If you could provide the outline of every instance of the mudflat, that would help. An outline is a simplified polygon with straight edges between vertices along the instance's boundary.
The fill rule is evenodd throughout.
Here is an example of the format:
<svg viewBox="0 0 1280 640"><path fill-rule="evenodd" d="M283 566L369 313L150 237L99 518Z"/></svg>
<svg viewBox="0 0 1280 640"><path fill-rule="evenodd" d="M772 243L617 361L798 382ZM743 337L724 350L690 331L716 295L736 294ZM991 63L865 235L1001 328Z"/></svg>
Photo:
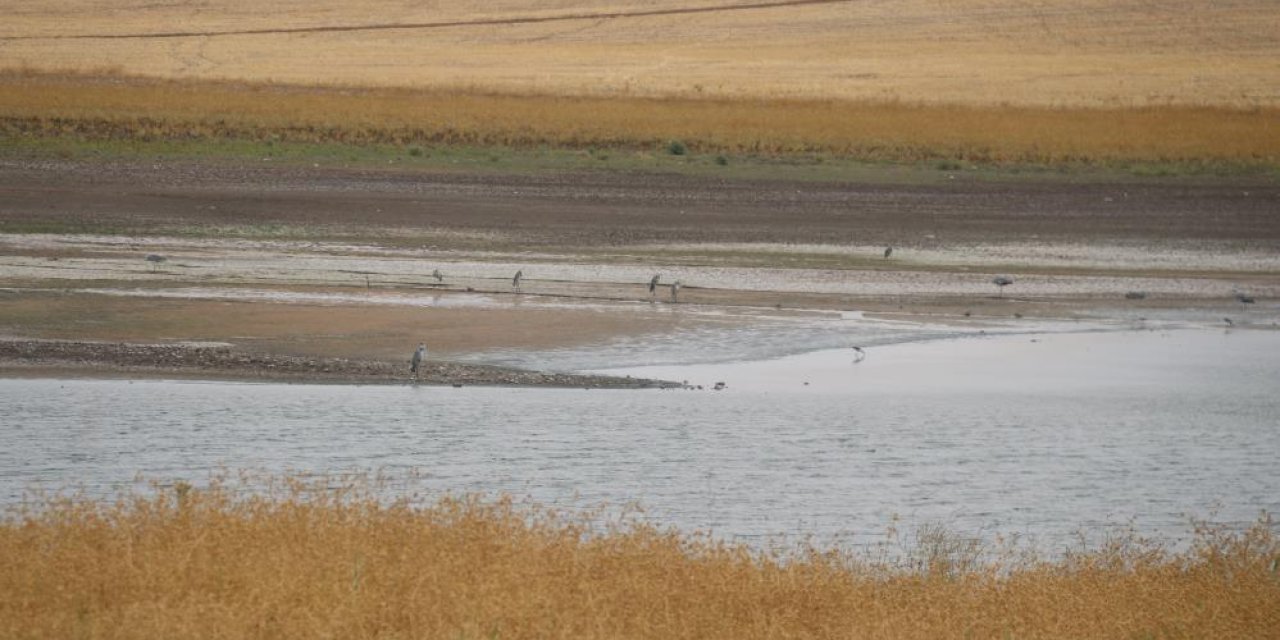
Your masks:
<svg viewBox="0 0 1280 640"><path fill-rule="evenodd" d="M405 380L408 355L418 341L430 344L440 383L599 386L599 381L524 375L482 366L486 353L585 347L622 339L648 339L796 313L853 310L911 320L976 325L990 320L1060 318L1187 311L1244 326L1271 328L1280 284L1280 187L1265 178L1217 180L920 172L863 181L726 180L675 174L595 172L519 173L288 165L240 161L6 159L0 166L0 332L9 343L0 353L0 368L22 376L45 366L74 372L364 381ZM1014 278L1007 288L992 284L998 273Z"/></svg>
<svg viewBox="0 0 1280 640"><path fill-rule="evenodd" d="M811 182L716 179L673 174L595 172L521 175L475 172L377 170L369 168L274 166L269 162L25 161L0 162L0 230L40 224L146 233L182 231L184 235L285 226L299 235L369 238L394 243L453 234L451 247L540 246L590 248L650 243L792 243L843 245L877 244L932 248L972 244L1008 244L1028 241L1197 246L1274 250L1280 246L1280 225L1276 219L1280 186L1270 177L1191 180L1015 175L992 179L961 171L924 172L873 182Z"/></svg>

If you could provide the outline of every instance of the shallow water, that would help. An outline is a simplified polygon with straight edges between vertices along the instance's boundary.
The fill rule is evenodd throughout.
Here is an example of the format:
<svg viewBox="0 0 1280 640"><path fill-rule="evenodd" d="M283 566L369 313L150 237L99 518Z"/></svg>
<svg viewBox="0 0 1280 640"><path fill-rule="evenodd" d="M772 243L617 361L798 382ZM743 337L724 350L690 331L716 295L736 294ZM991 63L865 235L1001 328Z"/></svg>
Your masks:
<svg viewBox="0 0 1280 640"><path fill-rule="evenodd" d="M1175 543L1188 532L1191 516L1243 524L1280 507L1280 475L1274 470L1280 443L1280 331L1170 330L970 337L868 347L866 359L854 365L850 349L833 349L757 362L636 368L617 372L671 378L705 386L726 382L725 391L626 391L0 379L0 502L13 506L30 487L82 486L93 496L133 487L137 478L202 480L218 468L318 472L381 470L406 476L396 490L509 492L568 507L640 501L652 521L757 544L777 535L853 545L879 540L896 516L899 528L936 523L969 535L1018 534L1051 551L1071 542L1079 530L1091 535L1121 524Z"/></svg>

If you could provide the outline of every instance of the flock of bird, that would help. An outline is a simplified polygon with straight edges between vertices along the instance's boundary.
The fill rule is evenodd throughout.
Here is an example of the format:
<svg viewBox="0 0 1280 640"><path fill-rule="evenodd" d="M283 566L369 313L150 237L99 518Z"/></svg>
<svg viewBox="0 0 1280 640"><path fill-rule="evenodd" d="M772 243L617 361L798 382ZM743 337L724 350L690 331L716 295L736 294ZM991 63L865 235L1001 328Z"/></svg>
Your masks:
<svg viewBox="0 0 1280 640"><path fill-rule="evenodd" d="M424 343L420 343L412 355L410 362L410 373L415 380L419 379L422 364L427 356L427 349ZM661 279L661 274L654 274L647 285L651 301L655 300ZM998 288L1003 298L1003 288L1015 283L1011 276L1001 275L995 277L992 281ZM167 262L167 257L157 254L147 254L145 258L154 272L162 263ZM669 286L671 303L678 302L678 297L682 284L680 280L674 280ZM1234 297L1240 304L1254 304L1256 300L1253 296L1235 290ZM860 346L853 346L854 358L852 363L862 362L866 357L866 351ZM520 269L514 275L511 282L512 289L520 290L524 271ZM1126 299L1145 299L1147 293L1131 291L1125 294ZM431 276L438 283L444 282L444 274L438 269L434 269ZM894 251L894 246L887 246L883 252L883 259L889 259ZM1229 326L1234 326L1232 319L1224 316L1223 321Z"/></svg>
<svg viewBox="0 0 1280 640"><path fill-rule="evenodd" d="M1011 276L1000 275L993 278L992 283L997 286L1001 297L1003 297L1003 289L1015 282ZM146 254L145 259L150 265L153 271L158 269L159 265L167 261L167 257L157 254ZM660 284L661 274L655 274L650 280L648 286L651 300L655 299L657 289ZM675 280L669 285L671 302L678 302L678 297L682 284L680 280ZM1234 294L1235 299L1242 304L1252 304L1256 302L1254 297L1237 290ZM520 289L524 271L520 269L514 275L511 282L512 289ZM1146 292L1130 291L1125 294L1126 299L1140 300L1146 298ZM438 268L433 270L431 277L435 279L438 284L444 281L443 273ZM886 246L883 252L883 258L888 259L893 255L894 246ZM1223 318L1230 325L1234 323L1228 318Z"/></svg>

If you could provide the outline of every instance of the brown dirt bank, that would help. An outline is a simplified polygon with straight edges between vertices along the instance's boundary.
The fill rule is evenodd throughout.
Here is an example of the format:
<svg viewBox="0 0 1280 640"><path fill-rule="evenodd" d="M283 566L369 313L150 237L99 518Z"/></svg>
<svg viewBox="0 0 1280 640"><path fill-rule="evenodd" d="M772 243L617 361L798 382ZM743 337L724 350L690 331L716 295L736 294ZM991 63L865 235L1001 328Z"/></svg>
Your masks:
<svg viewBox="0 0 1280 640"><path fill-rule="evenodd" d="M894 244L927 248L962 244L1037 241L1205 245L1280 250L1280 187L1265 179L1210 184L1177 181L1079 182L1058 177L981 181L960 171L920 184L731 181L683 176L607 172L552 175L509 175L357 169L280 167L255 162L34 161L0 161L0 231L82 230L134 233L304 233L315 236L375 238L386 243L447 243L452 248L590 247L672 242L730 242Z"/></svg>
<svg viewBox="0 0 1280 640"><path fill-rule="evenodd" d="M407 363L400 365L388 362L339 358L317 358L250 352L225 347L183 343L155 344L12 340L0 340L0 375L28 376L46 374L61 376L110 377L151 377L374 384L400 384L410 382ZM489 366L448 362L429 362L422 368L421 382L434 385L535 386L577 388L649 388L675 385L658 381L600 376L536 372Z"/></svg>
<svg viewBox="0 0 1280 640"><path fill-rule="evenodd" d="M86 340L131 343L165 341L227 342L246 352L305 358L332 357L397 363L406 361L417 343L425 341L433 354L446 359L492 349L537 349L587 344L622 334L635 335L678 330L680 319L634 314L608 314L592 310L509 308L429 308L383 305L278 303L269 301L167 298L144 296L129 297L60 291L0 290L0 335L46 340Z"/></svg>

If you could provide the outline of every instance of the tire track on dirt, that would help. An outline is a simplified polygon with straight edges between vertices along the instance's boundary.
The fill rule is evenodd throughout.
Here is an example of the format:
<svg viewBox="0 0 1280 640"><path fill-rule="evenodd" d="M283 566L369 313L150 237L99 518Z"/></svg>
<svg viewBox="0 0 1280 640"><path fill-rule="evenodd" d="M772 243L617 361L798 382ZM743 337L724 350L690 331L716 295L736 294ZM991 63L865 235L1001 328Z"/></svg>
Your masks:
<svg viewBox="0 0 1280 640"><path fill-rule="evenodd" d="M154 39L254 35L268 35L395 30L417 30L480 26L502 26L590 20L620 19L710 13L792 7L812 5L848 4L859 0L774 0L776 1L697 7L641 10L625 12L600 12L567 14L552 16L538 16L410 23L379 23L363 25L341 25L287 28L198 31L183 31L148 33L102 34L78 34L35 36L0 36L0 41L98 39Z"/></svg>

